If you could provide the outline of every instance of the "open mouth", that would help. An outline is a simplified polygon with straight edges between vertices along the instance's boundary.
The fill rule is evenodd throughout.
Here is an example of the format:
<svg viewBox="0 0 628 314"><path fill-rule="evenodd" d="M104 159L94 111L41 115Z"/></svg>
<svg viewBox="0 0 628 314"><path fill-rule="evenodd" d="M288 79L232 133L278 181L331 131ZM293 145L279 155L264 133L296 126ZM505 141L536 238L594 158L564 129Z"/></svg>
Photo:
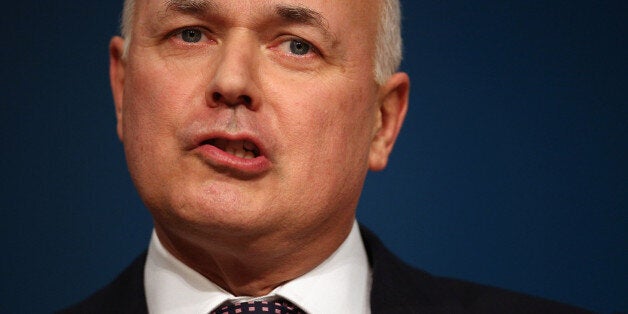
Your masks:
<svg viewBox="0 0 628 314"><path fill-rule="evenodd" d="M258 147L253 143L249 141L245 140L230 140L222 138L213 138L202 142L201 145L210 145L215 147L229 154L236 156L240 158L248 159L252 159L260 156L260 151Z"/></svg>

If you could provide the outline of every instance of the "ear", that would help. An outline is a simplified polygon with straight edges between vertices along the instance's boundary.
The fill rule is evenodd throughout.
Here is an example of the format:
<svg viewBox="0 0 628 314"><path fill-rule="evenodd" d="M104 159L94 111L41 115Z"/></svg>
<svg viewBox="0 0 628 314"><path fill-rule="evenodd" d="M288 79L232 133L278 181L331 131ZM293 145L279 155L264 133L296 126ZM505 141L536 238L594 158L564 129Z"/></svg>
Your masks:
<svg viewBox="0 0 628 314"><path fill-rule="evenodd" d="M122 116L123 118L123 101L125 73L125 60L123 59L124 49L124 38L116 36L111 39L109 47L109 51L110 67L109 71L110 77L110 81L115 108L117 123L117 131L119 139L123 140Z"/></svg>
<svg viewBox="0 0 628 314"><path fill-rule="evenodd" d="M381 85L379 91L379 109L377 113L373 139L371 143L369 158L369 169L373 171L378 171L382 170L386 167L388 159L400 130L407 112L410 83L408 74L399 72L392 75L385 84Z"/></svg>

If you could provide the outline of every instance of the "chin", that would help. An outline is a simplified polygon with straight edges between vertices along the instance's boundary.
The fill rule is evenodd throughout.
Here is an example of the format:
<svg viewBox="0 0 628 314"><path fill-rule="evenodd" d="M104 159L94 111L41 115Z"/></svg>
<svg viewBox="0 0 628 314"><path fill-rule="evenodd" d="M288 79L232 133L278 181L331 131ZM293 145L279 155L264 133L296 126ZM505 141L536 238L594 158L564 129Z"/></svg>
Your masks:
<svg viewBox="0 0 628 314"><path fill-rule="evenodd" d="M255 228L261 227L260 225L268 224L269 216L267 211L261 206L247 201L241 198L230 198L218 195L213 197L204 197L193 202L187 201L171 208L169 215L174 216L177 221L185 227L197 229L203 232L241 232Z"/></svg>

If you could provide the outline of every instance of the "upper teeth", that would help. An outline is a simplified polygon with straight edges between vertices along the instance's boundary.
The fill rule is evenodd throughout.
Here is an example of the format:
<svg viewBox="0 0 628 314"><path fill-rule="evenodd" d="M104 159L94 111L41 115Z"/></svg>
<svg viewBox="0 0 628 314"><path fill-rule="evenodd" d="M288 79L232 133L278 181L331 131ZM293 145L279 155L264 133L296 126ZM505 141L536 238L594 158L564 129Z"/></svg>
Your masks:
<svg viewBox="0 0 628 314"><path fill-rule="evenodd" d="M216 140L214 144L218 147L222 149L226 152L241 158L249 159L256 158L257 148L252 142L239 140L234 141L224 140Z"/></svg>
<svg viewBox="0 0 628 314"><path fill-rule="evenodd" d="M246 141L244 141L242 147L243 145L244 150L252 152L256 150L258 148L253 143Z"/></svg>

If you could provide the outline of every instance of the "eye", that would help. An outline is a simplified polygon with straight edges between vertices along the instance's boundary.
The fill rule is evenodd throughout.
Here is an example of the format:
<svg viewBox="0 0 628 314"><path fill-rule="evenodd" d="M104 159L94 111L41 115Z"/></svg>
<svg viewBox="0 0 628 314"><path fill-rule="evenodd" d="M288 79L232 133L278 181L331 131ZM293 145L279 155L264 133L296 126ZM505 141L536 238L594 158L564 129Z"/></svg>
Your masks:
<svg viewBox="0 0 628 314"><path fill-rule="evenodd" d="M195 43L199 42L202 38L203 37L203 33L199 29L189 28L190 29L185 29L181 31L180 36L181 39L185 42L191 43Z"/></svg>
<svg viewBox="0 0 628 314"><path fill-rule="evenodd" d="M290 52L297 55L304 55L308 53L311 49L311 45L308 43L304 41L300 40L291 40L290 43Z"/></svg>
<svg viewBox="0 0 628 314"><path fill-rule="evenodd" d="M278 47L286 53L295 55L300 56L304 56L312 52L316 49L308 42L304 40L300 39L291 39L281 43Z"/></svg>

